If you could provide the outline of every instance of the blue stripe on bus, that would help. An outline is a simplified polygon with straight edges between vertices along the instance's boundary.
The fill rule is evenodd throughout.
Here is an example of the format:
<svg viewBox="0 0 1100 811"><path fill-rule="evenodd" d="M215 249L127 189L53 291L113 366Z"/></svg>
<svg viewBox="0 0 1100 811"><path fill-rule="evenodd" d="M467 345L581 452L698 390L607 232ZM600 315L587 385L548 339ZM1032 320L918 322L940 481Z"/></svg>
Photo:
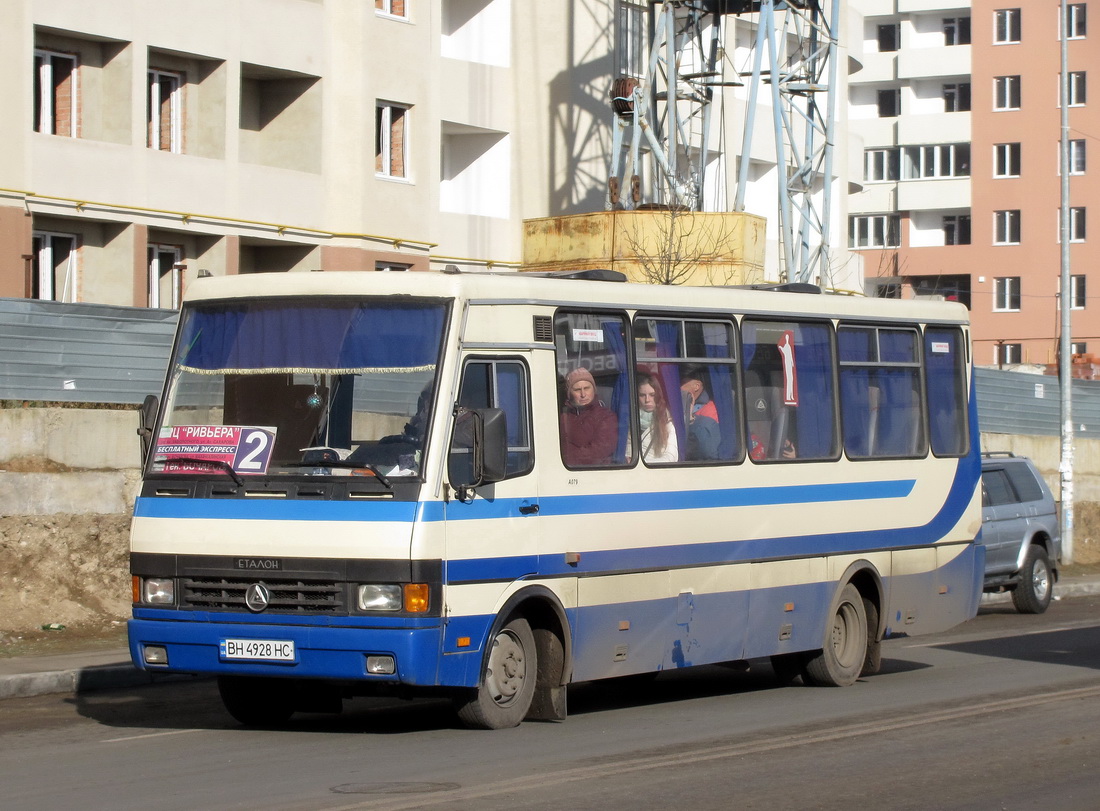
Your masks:
<svg viewBox="0 0 1100 811"><path fill-rule="evenodd" d="M306 521L429 522L519 517L519 507L538 501L540 516L587 515L618 513L874 500L907 497L915 485L915 479L726 489L489 499L478 496L470 504L433 502L368 502L226 499L138 498L135 507L135 517L164 518L197 518L221 520L301 520Z"/></svg>

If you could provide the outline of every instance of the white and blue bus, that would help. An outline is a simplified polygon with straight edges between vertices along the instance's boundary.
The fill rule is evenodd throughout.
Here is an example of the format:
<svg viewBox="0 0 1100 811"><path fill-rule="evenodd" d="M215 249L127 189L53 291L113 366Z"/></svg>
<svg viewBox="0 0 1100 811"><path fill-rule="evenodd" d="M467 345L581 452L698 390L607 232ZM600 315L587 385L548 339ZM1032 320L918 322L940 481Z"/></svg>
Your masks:
<svg viewBox="0 0 1100 811"><path fill-rule="evenodd" d="M707 664L769 658L780 680L844 686L879 669L881 639L943 630L975 615L981 591L980 458L966 309L959 304L828 295L806 285L775 289L661 287L623 283L606 271L568 274L356 273L261 274L197 280L184 303L163 394L142 408L147 462L132 525L133 618L128 627L133 661L148 672L214 674L228 712L245 724L280 723L297 711L338 710L346 697L384 694L448 696L469 726L499 729L529 718L563 719L568 684Z"/></svg>

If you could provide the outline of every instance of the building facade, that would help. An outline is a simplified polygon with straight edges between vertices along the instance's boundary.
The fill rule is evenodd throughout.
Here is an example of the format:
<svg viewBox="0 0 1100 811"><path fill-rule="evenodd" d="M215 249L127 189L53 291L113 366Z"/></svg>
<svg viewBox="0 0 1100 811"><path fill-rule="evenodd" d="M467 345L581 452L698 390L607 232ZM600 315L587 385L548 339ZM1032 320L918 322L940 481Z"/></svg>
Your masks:
<svg viewBox="0 0 1100 811"><path fill-rule="evenodd" d="M605 207L613 121L609 90L615 77L635 71L644 57L646 0L567 0L533 3L502 0L198 0L172 5L110 0L13 0L0 30L0 92L10 106L0 126L0 296L175 309L190 281L199 276L267 271L473 269L518 269L523 259L523 220L601 211ZM728 211L739 158L748 88L729 87L714 126L710 211ZM778 278L775 222L779 169L764 126L752 146L747 210L769 220L766 279ZM731 72L749 67L755 26L751 15L729 16L721 24ZM858 290L860 261L847 254L843 233L846 211L834 207L836 265L845 269L838 286ZM833 182L843 189L850 168L842 155Z"/></svg>
<svg viewBox="0 0 1100 811"><path fill-rule="evenodd" d="M864 254L868 287L880 295L941 295L965 302L971 311L977 364L989 366L1043 366L1056 363L1059 341L1061 137L1059 3L979 1L965 6L951 0L859 0L864 17L865 69L851 79L851 130L864 140L864 183L850 201L849 246ZM1100 104L1087 98L1087 75L1100 56L1097 36L1088 36L1088 2L1069 2L1067 8L1071 298L1074 353L1100 353L1100 325L1089 313L1088 289L1100 284L1087 234L1087 213L1100 207L1100 185L1089 181L1088 154L1100 129Z"/></svg>

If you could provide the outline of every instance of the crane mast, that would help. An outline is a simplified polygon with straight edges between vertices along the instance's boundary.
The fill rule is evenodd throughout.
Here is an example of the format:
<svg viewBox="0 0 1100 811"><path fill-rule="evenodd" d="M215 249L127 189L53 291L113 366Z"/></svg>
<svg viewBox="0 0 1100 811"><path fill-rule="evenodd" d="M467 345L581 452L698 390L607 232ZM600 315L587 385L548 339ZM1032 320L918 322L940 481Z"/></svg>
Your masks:
<svg viewBox="0 0 1100 811"><path fill-rule="evenodd" d="M835 130L839 0L759 0L649 0L647 54L643 75L614 78L611 93L614 129L606 205L608 210L665 208L699 212L723 210L746 211L753 141L759 112L771 112L778 191L777 229L780 261L779 280L830 284L829 260ZM732 204L727 203L729 178L707 176L710 164L726 165L712 149L714 103L739 86L747 88L738 173L734 183ZM733 39L732 19L754 28L750 70L737 70L730 62L727 46ZM721 185L712 191L707 183Z"/></svg>

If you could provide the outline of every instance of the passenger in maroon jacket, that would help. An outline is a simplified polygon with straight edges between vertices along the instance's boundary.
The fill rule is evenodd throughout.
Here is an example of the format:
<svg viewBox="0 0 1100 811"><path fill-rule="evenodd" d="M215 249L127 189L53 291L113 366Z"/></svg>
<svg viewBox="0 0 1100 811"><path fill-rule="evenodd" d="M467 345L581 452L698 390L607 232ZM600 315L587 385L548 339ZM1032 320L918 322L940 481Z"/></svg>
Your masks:
<svg viewBox="0 0 1100 811"><path fill-rule="evenodd" d="M567 374L565 384L566 402L560 420L560 428L563 460L568 467L602 466L612 464L618 436L617 417L598 400L595 382L590 372L582 367Z"/></svg>

